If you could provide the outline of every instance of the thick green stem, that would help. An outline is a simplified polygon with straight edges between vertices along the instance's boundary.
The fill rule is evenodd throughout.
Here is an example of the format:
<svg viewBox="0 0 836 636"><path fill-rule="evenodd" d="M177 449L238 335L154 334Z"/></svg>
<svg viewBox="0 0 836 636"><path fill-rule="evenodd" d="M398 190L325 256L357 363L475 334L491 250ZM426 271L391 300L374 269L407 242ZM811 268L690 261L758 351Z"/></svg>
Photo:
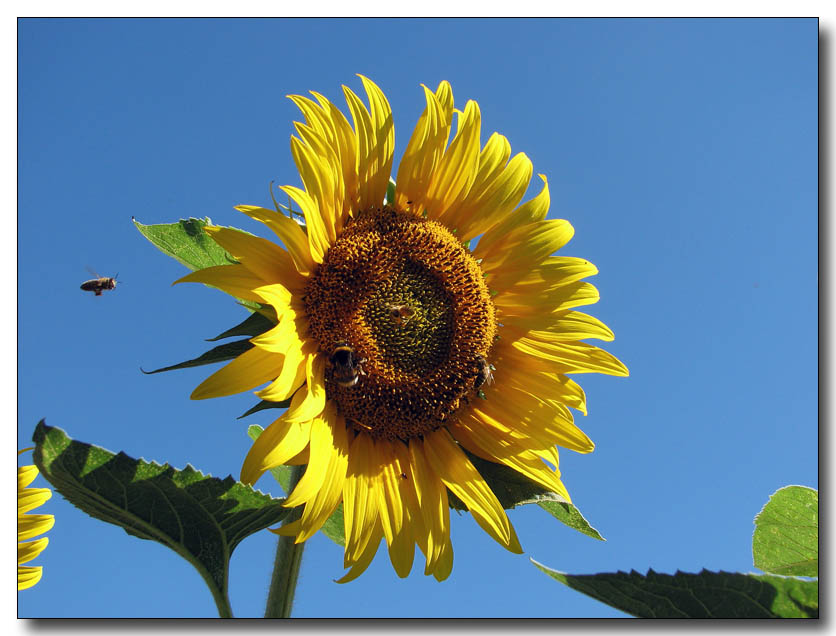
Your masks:
<svg viewBox="0 0 836 636"><path fill-rule="evenodd" d="M304 547L304 543L295 544L295 537L280 536L278 541L273 573L269 591L265 613L265 618L289 618L290 616ZM292 466L288 492L292 492L304 472L304 466ZM282 525L286 525L298 519L301 515L301 507L292 511Z"/></svg>
<svg viewBox="0 0 836 636"><path fill-rule="evenodd" d="M232 618L233 616L232 611L227 594L225 590L218 590L213 584L209 586L218 611L219 618Z"/></svg>

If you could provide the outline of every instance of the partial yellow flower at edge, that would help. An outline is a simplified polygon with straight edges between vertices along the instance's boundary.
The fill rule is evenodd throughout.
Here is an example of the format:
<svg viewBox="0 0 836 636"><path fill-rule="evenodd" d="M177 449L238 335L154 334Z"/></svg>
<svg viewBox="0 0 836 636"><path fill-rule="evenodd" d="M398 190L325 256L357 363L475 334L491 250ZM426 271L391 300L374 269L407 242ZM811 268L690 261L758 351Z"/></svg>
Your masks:
<svg viewBox="0 0 836 636"><path fill-rule="evenodd" d="M54 523L54 515L28 514L29 511L40 506L50 498L52 494L51 490L47 488L28 488L39 472L36 466L32 465L18 466L18 591L32 587L39 582L42 576L42 566L27 566L22 564L28 563L40 554L48 543L48 539L44 537L33 541L27 541L52 529ZM28 448L19 451L18 455L32 449Z"/></svg>

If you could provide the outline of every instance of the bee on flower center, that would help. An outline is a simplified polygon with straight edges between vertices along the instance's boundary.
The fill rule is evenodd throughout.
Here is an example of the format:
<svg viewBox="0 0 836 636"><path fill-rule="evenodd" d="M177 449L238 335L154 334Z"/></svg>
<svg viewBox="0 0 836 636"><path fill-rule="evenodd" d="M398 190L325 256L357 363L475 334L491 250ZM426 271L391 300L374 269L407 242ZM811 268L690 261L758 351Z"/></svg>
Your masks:
<svg viewBox="0 0 836 636"><path fill-rule="evenodd" d="M359 358L353 348L345 342L342 341L337 343L329 359L331 364L333 380L342 387L350 387L356 385L359 380L359 375L365 375L361 365L366 362L365 358Z"/></svg>
<svg viewBox="0 0 836 636"><path fill-rule="evenodd" d="M393 305L388 306L390 317L395 321L398 326L402 326L408 322L415 314L415 310L407 305Z"/></svg>
<svg viewBox="0 0 836 636"><path fill-rule="evenodd" d="M477 370L476 377L474 381L474 389L479 389L484 384L490 385L494 382L493 373L494 367L488 363L485 357L479 354L476 358L475 366Z"/></svg>

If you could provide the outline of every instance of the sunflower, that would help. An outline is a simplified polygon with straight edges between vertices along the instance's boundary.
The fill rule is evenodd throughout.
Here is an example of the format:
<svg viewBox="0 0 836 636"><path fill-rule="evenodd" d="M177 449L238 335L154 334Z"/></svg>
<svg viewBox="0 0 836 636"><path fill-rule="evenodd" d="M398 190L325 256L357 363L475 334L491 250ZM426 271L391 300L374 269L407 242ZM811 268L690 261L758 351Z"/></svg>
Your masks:
<svg viewBox="0 0 836 636"><path fill-rule="evenodd" d="M38 535L45 533L53 527L54 521L54 515L35 515L27 513L47 501L52 495L51 490L47 488L27 488L37 476L39 472L35 465L18 466L18 590L28 589L40 581L42 574L42 567L27 566L21 565L29 562L39 555L48 544L48 538L43 537L34 541L27 541ZM31 449L20 450L18 455Z"/></svg>
<svg viewBox="0 0 836 636"><path fill-rule="evenodd" d="M385 94L371 81L361 76L370 107L348 88L342 87L354 125L323 95L289 97L303 113L305 123L296 122L290 148L305 188L281 187L301 211L304 223L277 209L238 205L236 209L268 226L285 246L229 228L208 226L204 230L239 262L195 271L176 282L202 282L275 311L276 327L251 339L252 347L200 384L191 395L194 400L229 395L267 385L255 394L266 401L290 400L289 408L254 443L243 464L240 480L253 484L269 469L284 464L308 464L285 506L304 506L300 519L274 531L302 542L311 537L342 501L345 527L344 583L366 570L384 537L395 572L403 578L411 571L416 544L426 560L425 573L443 581L452 569L448 490L462 501L483 530L511 552L522 553L518 537L498 500L467 454L507 466L570 501L559 474L557 446L588 454L594 445L574 423L569 407L586 413L584 390L566 374L592 372L627 376L627 369L615 357L581 339L613 340L612 332L600 321L572 308L598 301L598 291L582 279L598 272L586 259L551 255L570 240L574 230L566 220L546 219L550 198L545 175L538 195L520 205L532 177L532 163L522 152L512 157L508 140L495 132L480 148L480 109L474 100L455 111L451 86L443 81L434 92L424 86L426 105L399 163L393 196L389 188L394 146L393 116ZM454 112L458 115L455 136L449 141Z"/></svg>

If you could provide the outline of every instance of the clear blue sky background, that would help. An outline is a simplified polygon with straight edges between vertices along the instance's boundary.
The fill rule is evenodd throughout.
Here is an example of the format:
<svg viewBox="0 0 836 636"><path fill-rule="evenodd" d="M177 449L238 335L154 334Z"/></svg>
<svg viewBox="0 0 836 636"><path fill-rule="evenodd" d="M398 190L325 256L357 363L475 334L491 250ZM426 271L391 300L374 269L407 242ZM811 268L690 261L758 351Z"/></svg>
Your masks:
<svg viewBox="0 0 836 636"><path fill-rule="evenodd" d="M363 93L355 72L370 76L385 91L394 110L398 161L424 103L420 84L450 80L458 105L476 98L483 114L482 142L496 129L550 178L553 217L569 219L577 233L564 252L596 263L601 301L589 310L615 330L616 340L606 346L630 367L631 377L579 376L588 396L589 415L578 422L598 445L590 456L561 452L561 471L577 506L608 540L601 543L569 530L533 505L510 511L526 553L512 556L488 538L468 515L453 516L454 570L444 584L423 576L418 561L409 579L398 580L382 548L366 575L345 586L332 582L343 574L341 549L319 534L305 552L294 615L302 617L611 617L623 615L543 576L527 558L567 572L751 570L752 520L772 492L788 483L817 487L817 21L811 20L24 20L19 22L18 377L18 447L25 447L41 417L79 440L180 467L188 463L215 476L236 475L249 446L246 425L271 423L263 414L236 420L256 399L250 394L195 403L187 398L211 367L147 376L139 372L194 357L209 347L204 341L243 319L245 312L222 293L197 285L169 286L186 270L148 244L130 222L161 223L196 215L265 235L263 228L231 209L236 204L269 204L269 183L300 185L288 147L297 110L284 95L317 90L342 105L341 83ZM41 584L18 595L20 617L202 617L216 614L210 595L191 566L167 549L90 518L56 495L41 511L56 514L48 548L36 561L46 569ZM261 616L273 558L274 536L264 532L243 541L232 558L230 595L236 616ZM99 299L79 290L87 265L125 282ZM281 494L268 475L259 487Z"/></svg>

